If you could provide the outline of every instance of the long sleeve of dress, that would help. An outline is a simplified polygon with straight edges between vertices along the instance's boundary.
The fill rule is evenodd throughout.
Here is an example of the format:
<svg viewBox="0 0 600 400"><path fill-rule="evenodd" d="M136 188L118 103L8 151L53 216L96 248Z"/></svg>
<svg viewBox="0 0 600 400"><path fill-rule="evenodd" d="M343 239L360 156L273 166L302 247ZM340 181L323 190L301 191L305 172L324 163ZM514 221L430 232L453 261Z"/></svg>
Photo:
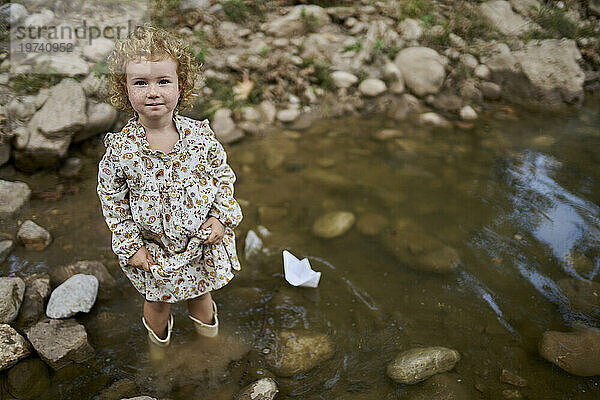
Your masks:
<svg viewBox="0 0 600 400"><path fill-rule="evenodd" d="M238 226L243 217L241 209L238 203L234 198L234 184L236 177L232 169L227 163L227 155L222 145L212 133L212 144L208 150L207 161L215 176L219 181L217 194L208 215L216 217L222 223L227 227L232 229Z"/></svg>
<svg viewBox="0 0 600 400"><path fill-rule="evenodd" d="M115 152L111 146L107 146L106 152L99 164L98 181L97 192L99 196L102 210L105 220L112 234L112 248L115 254L124 260L128 260L143 244L139 228L134 222L130 211L129 198L129 189L126 183L126 178L117 160Z"/></svg>

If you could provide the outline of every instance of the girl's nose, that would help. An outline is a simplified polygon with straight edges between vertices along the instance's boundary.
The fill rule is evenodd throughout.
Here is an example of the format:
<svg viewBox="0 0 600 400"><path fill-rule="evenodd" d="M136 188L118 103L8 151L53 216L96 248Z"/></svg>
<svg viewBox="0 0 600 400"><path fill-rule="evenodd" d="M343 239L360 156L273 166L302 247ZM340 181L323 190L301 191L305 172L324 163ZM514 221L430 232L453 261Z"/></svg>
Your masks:
<svg viewBox="0 0 600 400"><path fill-rule="evenodd" d="M148 96L151 97L156 97L158 94L158 90L157 86L153 84L149 84L148 92Z"/></svg>

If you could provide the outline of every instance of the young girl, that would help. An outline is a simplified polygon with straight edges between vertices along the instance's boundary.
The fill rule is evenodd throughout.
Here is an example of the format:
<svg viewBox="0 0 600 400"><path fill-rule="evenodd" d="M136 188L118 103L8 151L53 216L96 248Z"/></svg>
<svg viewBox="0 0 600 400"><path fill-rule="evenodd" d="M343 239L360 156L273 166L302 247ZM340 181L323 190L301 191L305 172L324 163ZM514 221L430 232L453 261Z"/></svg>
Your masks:
<svg viewBox="0 0 600 400"><path fill-rule="evenodd" d="M226 153L210 128L208 120L198 121L179 115L177 108L190 103L196 78L200 68L184 45L174 36L162 29L146 26L138 28L123 41L117 43L108 58L111 86L111 102L118 107L135 113L120 132L105 134L106 152L100 162L97 190L106 222L112 233L112 247L124 272L134 286L145 298L142 321L148 331L150 342L162 347L169 345L173 323L170 307L171 303L187 299L189 314L200 336L215 337L218 331L217 308L209 293L224 286L233 278L232 269L240 270L240 265L236 255L234 229L242 219L241 209L233 196L235 175L226 162Z"/></svg>

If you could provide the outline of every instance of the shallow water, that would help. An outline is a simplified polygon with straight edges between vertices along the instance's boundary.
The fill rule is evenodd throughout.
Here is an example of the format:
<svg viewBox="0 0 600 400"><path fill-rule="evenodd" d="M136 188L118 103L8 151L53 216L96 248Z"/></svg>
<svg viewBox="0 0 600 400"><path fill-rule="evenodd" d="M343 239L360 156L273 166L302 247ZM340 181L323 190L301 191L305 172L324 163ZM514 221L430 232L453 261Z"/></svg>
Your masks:
<svg viewBox="0 0 600 400"><path fill-rule="evenodd" d="M410 122L397 123L381 116L320 121L305 132L278 131L261 138L251 138L228 148L229 161L237 173L236 194L243 206L245 218L239 230L238 251L243 256L243 237L260 223L273 233L265 242L270 253L245 261L241 273L229 286L215 293L223 332L215 344L197 340L183 304L175 306L174 342L167 361L158 364L151 362L140 317L142 300L121 272L110 250L110 238L95 195L96 167L101 151L92 142L73 152L84 159L83 179L64 182L48 171L26 177L6 167L0 170L1 178L27 181L35 191L53 190L61 182L65 191L59 201L33 199L20 218L30 218L51 231L55 241L42 253L30 253L19 247L0 268L2 275L42 272L83 258L103 261L118 280L118 289L111 300L99 300L90 314L77 317L85 325L97 355L86 363L67 367L52 374L52 386L44 399L91 398L118 379L129 378L137 382L139 392L157 397L228 399L242 386L260 377L271 376L264 353L277 350L276 334L285 329L303 329L330 334L336 346L335 356L311 371L291 378L277 378L281 391L278 398L319 399L407 399L424 392L423 384L408 386L395 384L384 375L387 363L400 351L419 346L445 346L458 350L462 357L449 377L475 399L503 399L502 390L516 389L498 379L505 368L528 380L527 386L518 390L528 399L595 399L600 397L600 377L583 378L570 375L538 356L537 345L544 330L568 331L574 323L598 327L598 320L570 309L556 282L566 278L600 280L600 117L597 102L591 101L578 112L551 115L527 114L509 109L490 110L490 117L477 122L473 128L442 131L420 127ZM408 226L416 226L457 250L463 262L455 272L443 276L418 271L389 254L381 239ZM319 289L292 288L282 278L281 250L285 248L301 258L306 256L322 275ZM312 223L322 214L334 210L352 211L362 226L330 241L313 236ZM402 137L378 141L373 134L383 129L399 129ZM366 236L366 229L381 232ZM11 225L4 232L16 232Z"/></svg>

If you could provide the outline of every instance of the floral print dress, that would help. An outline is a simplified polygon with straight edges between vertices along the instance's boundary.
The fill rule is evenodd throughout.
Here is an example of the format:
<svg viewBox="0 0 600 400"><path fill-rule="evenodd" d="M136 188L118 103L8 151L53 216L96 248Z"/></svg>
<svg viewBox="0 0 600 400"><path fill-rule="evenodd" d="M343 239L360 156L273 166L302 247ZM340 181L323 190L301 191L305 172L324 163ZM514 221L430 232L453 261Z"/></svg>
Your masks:
<svg viewBox="0 0 600 400"><path fill-rule="evenodd" d="M173 119L180 137L172 151L167 154L159 150L150 149L143 127L136 117L131 118L119 133L107 133L104 140L106 151L99 165L97 190L105 220L112 233L112 249L118 257L121 268L137 290L149 301L175 302L196 297L224 286L233 278L232 269L239 270L240 264L236 254L234 229L242 220L241 208L233 196L235 175L226 161L226 153L210 128L208 120L198 121L175 113ZM225 235L220 244L201 244L210 235L210 228L204 229L199 228L212 215L225 225ZM128 259L143 245L152 255L156 264L150 266L150 273L127 264Z"/></svg>

